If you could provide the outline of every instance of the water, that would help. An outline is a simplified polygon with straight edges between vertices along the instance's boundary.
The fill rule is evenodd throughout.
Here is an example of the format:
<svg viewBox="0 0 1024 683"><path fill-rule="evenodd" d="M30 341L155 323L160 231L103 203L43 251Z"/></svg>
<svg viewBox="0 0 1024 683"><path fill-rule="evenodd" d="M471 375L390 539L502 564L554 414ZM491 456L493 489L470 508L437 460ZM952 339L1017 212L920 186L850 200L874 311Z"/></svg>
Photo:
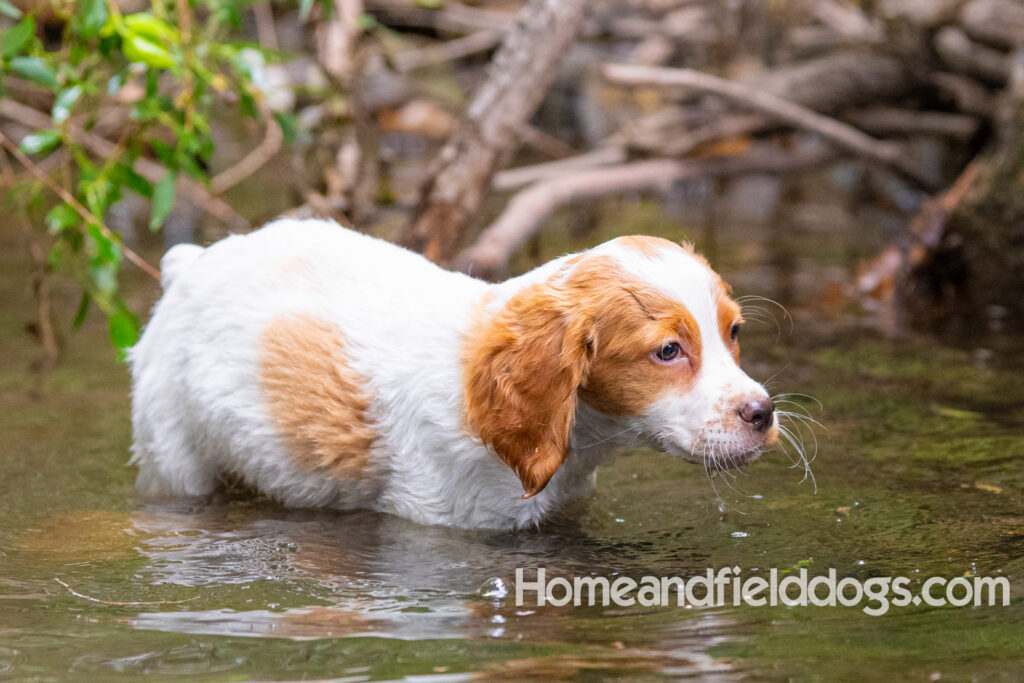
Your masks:
<svg viewBox="0 0 1024 683"><path fill-rule="evenodd" d="M1019 340L992 337L970 340L884 339L844 311L827 311L812 295L859 248L864 236L835 241L789 239L804 245L781 261L771 247L723 231L714 259L740 293L788 294L794 325L780 315L781 334L772 323L744 330L743 364L756 378L774 377L772 391L809 393L822 402L794 397L824 425L812 483L782 455L768 456L735 477L707 478L699 468L643 450L628 452L600 472L596 496L571 506L539 530L512 534L423 527L386 515L285 510L266 501L226 494L208 504L146 505L134 500L127 458L130 434L126 370L113 359L98 318L67 338L66 362L44 380L25 371L36 351L21 328L30 315L20 256L10 239L3 252L0 381L0 678L82 680L180 679L210 680L389 679L406 676L593 679L599 677L740 679L1020 680L1024 648L1024 469L1024 359ZM1010 607L907 607L873 618L857 608L773 607L682 608L514 606L514 568L545 566L549 576L687 576L736 564L748 575L775 569L856 576L1009 576L1014 598ZM144 309L154 293L138 282L132 304ZM561 247L552 236L537 246L542 258ZM650 230L640 209L630 214L640 230ZM74 306L73 291L61 292L59 301Z"/></svg>

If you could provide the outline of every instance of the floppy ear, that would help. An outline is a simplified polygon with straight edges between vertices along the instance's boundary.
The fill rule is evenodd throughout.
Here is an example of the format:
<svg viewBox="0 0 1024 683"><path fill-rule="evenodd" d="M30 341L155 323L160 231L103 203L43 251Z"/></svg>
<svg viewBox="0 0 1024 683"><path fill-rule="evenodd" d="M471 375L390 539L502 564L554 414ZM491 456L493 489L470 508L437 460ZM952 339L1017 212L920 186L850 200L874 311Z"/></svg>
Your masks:
<svg viewBox="0 0 1024 683"><path fill-rule="evenodd" d="M475 329L473 338L468 339L465 378L465 394L468 422L513 470L522 481L526 499L540 492L566 458L569 447L569 435L577 404L577 389L585 378L592 354L593 338L589 321L574 313L549 285L536 285L515 296L498 314Z"/></svg>

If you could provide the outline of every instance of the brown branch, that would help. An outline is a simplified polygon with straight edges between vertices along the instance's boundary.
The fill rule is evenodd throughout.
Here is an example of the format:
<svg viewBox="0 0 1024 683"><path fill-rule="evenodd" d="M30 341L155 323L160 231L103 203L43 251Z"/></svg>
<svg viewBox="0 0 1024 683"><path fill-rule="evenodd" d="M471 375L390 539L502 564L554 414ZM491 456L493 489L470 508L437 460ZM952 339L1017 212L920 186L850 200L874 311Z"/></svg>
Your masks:
<svg viewBox="0 0 1024 683"><path fill-rule="evenodd" d="M907 242L903 247L892 245L885 248L872 259L861 264L855 283L856 289L860 294L885 298L893 293L893 287L900 274L924 263L930 253L940 244L950 217L973 185L985 167L980 158L975 158L963 170L953 183L943 192L926 200L908 225L906 236ZM895 303L890 299L887 304Z"/></svg>
<svg viewBox="0 0 1024 683"><path fill-rule="evenodd" d="M247 232L251 229L249 222L224 201L214 196L201 184L188 178L178 176L177 188L192 201L227 225L232 231ZM0 114L25 125L38 129L49 129L55 125L49 115L9 99L0 100ZM116 147L115 143L72 124L67 126L67 131L71 140L99 158L108 159L114 155ZM132 169L151 183L156 183L166 175L167 171L161 164L145 158L139 158L131 165Z"/></svg>
<svg viewBox="0 0 1024 683"><path fill-rule="evenodd" d="M502 32L497 30L483 30L436 45L414 50L399 53L393 57L392 61L399 73L406 74L424 68L457 60L471 55L489 50L497 45L501 40Z"/></svg>
<svg viewBox="0 0 1024 683"><path fill-rule="evenodd" d="M627 155L623 147L605 147L564 159L503 170L494 175L491 188L499 191L515 189L534 182L569 172L576 172L588 169L626 162Z"/></svg>
<svg viewBox="0 0 1024 683"><path fill-rule="evenodd" d="M808 145L803 150L791 153L768 149L741 157L730 157L680 161L664 159L647 160L585 170L540 181L515 195L509 202L504 211L457 260L456 264L459 269L481 277L489 277L502 268L516 251L537 231L545 219L558 208L566 204L623 192L642 191L666 192L676 183L689 179L724 176L756 172L784 172L816 166L830 159L832 155L820 146Z"/></svg>
<svg viewBox="0 0 1024 683"><path fill-rule="evenodd" d="M211 179L210 186L213 194L220 195L257 171L275 156L280 149L283 139L283 132L278 122L269 109L264 108L262 114L266 124L265 136L258 146L234 165L219 173Z"/></svg>
<svg viewBox="0 0 1024 683"><path fill-rule="evenodd" d="M556 137L525 122L517 130L517 136L521 143L539 152L556 159L571 157L579 153L574 149Z"/></svg>
<svg viewBox="0 0 1024 683"><path fill-rule="evenodd" d="M557 67L580 28L587 3L583 0L529 0L517 16L515 23L505 34L502 44L489 65L486 77L470 102L463 121L436 157L427 175L430 180L421 190L418 205L399 240L402 245L420 252L435 261L445 261L450 258L471 218L479 209L494 173L506 159L517 139L515 133L536 109L557 72Z"/></svg>
<svg viewBox="0 0 1024 683"><path fill-rule="evenodd" d="M603 75L613 82L634 85L692 88L718 95L748 106L800 128L814 132L838 146L861 157L880 163L898 172L924 187L932 187L934 182L908 161L901 146L875 139L848 125L795 103L746 85L693 70L622 64L604 64Z"/></svg>
<svg viewBox="0 0 1024 683"><path fill-rule="evenodd" d="M420 28L429 28L439 31L458 33L467 33L485 30L505 30L512 22L513 16L507 13L470 7L456 2L445 3L444 9L439 10L420 8L405 0L367 0L367 10L381 17L381 23L390 26L400 26Z"/></svg>
<svg viewBox="0 0 1024 683"><path fill-rule="evenodd" d="M135 252L123 244L119 238L73 196L47 175L5 135L0 132L0 143L27 169L42 183L76 211L86 222L97 226L105 237L120 244L125 258L159 282L161 278L159 270L151 265Z"/></svg>
<svg viewBox="0 0 1024 683"><path fill-rule="evenodd" d="M905 134L916 135L930 135L955 138L962 141L972 138L980 126L977 118L969 115L934 111L921 111L883 106L873 106L847 112L842 117L862 130L867 130L879 135Z"/></svg>

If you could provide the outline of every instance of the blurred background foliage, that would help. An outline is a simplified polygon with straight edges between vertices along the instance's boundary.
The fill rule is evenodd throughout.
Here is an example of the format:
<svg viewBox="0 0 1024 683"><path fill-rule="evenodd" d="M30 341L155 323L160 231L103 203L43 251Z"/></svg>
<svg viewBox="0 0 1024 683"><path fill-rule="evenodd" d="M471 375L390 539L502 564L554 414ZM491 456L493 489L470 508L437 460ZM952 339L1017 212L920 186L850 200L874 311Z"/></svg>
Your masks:
<svg viewBox="0 0 1024 683"><path fill-rule="evenodd" d="M601 216L621 216L622 229L696 239L715 261L715 231L728 221L771 249L799 238L791 227L812 216L819 232L861 231L854 262L816 286L817 307L835 316L861 315L887 333L914 326L935 330L1000 329L1023 317L1017 292L1024 283L1024 143L1024 3L1020 0L511 0L296 0L0 0L0 169L7 237L31 258L37 318L30 326L52 368L66 334L96 308L106 316L113 346L121 351L133 343L151 296L123 296L126 271L160 277L154 265L165 248L179 241L211 242L231 232L245 232L280 214L326 217L418 250L439 262L487 277L506 275L610 234ZM53 293L69 279L81 288L71 305ZM787 117L758 100L758 93L789 106Z"/></svg>

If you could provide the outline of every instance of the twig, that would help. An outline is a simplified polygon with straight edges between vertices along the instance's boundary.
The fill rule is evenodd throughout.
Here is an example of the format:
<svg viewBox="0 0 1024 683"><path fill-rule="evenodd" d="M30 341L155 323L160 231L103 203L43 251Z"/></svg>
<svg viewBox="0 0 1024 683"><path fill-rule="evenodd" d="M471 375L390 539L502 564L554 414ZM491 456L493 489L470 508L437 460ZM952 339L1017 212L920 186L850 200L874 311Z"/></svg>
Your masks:
<svg viewBox="0 0 1024 683"><path fill-rule="evenodd" d="M211 195L203 185L190 179L179 176L177 180L177 188L192 201L227 225L230 229L245 233L251 229L249 222L224 201ZM38 129L48 129L53 127L54 123L49 115L9 99L1 99L0 104L0 114L27 126ZM75 125L69 125L66 130L72 140L99 158L110 159L113 155L117 145L104 138L86 131ZM145 158L138 158L130 167L151 183L159 182L168 172L161 164Z"/></svg>
<svg viewBox="0 0 1024 683"><path fill-rule="evenodd" d="M561 159L577 155L577 151L556 137L525 122L517 130L517 136L522 143L540 152L556 159Z"/></svg>
<svg viewBox="0 0 1024 683"><path fill-rule="evenodd" d="M756 172L778 172L815 166L830 159L831 155L819 146L809 145L801 152L781 153L774 150L744 156L681 161L662 159L634 162L585 170L540 181L516 194L509 202L505 210L455 262L459 269L481 277L489 277L505 265L513 253L533 235L549 215L562 205L616 193L652 190L666 192L676 183L695 178L722 176Z"/></svg>
<svg viewBox="0 0 1024 683"><path fill-rule="evenodd" d="M984 168L984 163L976 157L964 169L948 189L924 202L919 211L909 223L903 248L893 245L887 247L869 261L863 263L856 280L856 290L862 294L879 296L892 293L892 285L903 272L924 263L929 253L940 244L950 217L973 185Z"/></svg>
<svg viewBox="0 0 1024 683"><path fill-rule="evenodd" d="M605 147L564 159L504 170L495 174L491 187L496 190L511 190L534 182L566 173L626 162L627 155L622 147Z"/></svg>
<svg viewBox="0 0 1024 683"><path fill-rule="evenodd" d="M158 281L161 279L159 270L151 265L135 252L123 244L119 238L73 196L48 176L5 135L0 132L0 143L35 177L76 211L86 222L97 226L106 238L121 244L122 251L126 259Z"/></svg>
<svg viewBox="0 0 1024 683"><path fill-rule="evenodd" d="M883 106L874 106L847 112L842 117L860 128L880 135L903 134L919 134L949 137L962 140L970 139L977 131L979 126L979 120L971 115L934 111L920 111Z"/></svg>
<svg viewBox="0 0 1024 683"><path fill-rule="evenodd" d="M197 595L190 598L181 600L165 601L110 601L97 598L81 593L75 590L67 583L58 577L54 577L54 580L68 590L69 593L76 597L97 603L116 606L150 606L180 604L190 602L199 598L201 596Z"/></svg>
<svg viewBox="0 0 1024 683"><path fill-rule="evenodd" d="M407 74L416 70L457 60L473 54L489 50L497 45L502 37L502 32L497 30L483 30L436 45L399 53L391 60L399 73Z"/></svg>
<svg viewBox="0 0 1024 683"><path fill-rule="evenodd" d="M269 109L264 109L262 113L263 117L266 122L266 133L259 145L237 163L213 177L209 183L213 194L219 195L251 175L257 171L275 156L282 146L283 132L278 122Z"/></svg>
<svg viewBox="0 0 1024 683"><path fill-rule="evenodd" d="M420 8L409 2L392 0L367 0L367 11L383 17L382 23L391 26L400 26L426 28L455 33L466 33L484 30L503 30L513 23L513 15L501 12L476 8L453 2L445 3L444 10L437 10Z"/></svg>
<svg viewBox="0 0 1024 683"><path fill-rule="evenodd" d="M865 158L881 163L899 172L923 187L934 188L934 182L908 161L902 148L898 145L877 140L848 125L790 101L739 83L693 70L621 64L605 64L603 70L605 77L614 82L632 85L669 86L692 88L719 95L751 107L801 128L817 133L834 144Z"/></svg>

